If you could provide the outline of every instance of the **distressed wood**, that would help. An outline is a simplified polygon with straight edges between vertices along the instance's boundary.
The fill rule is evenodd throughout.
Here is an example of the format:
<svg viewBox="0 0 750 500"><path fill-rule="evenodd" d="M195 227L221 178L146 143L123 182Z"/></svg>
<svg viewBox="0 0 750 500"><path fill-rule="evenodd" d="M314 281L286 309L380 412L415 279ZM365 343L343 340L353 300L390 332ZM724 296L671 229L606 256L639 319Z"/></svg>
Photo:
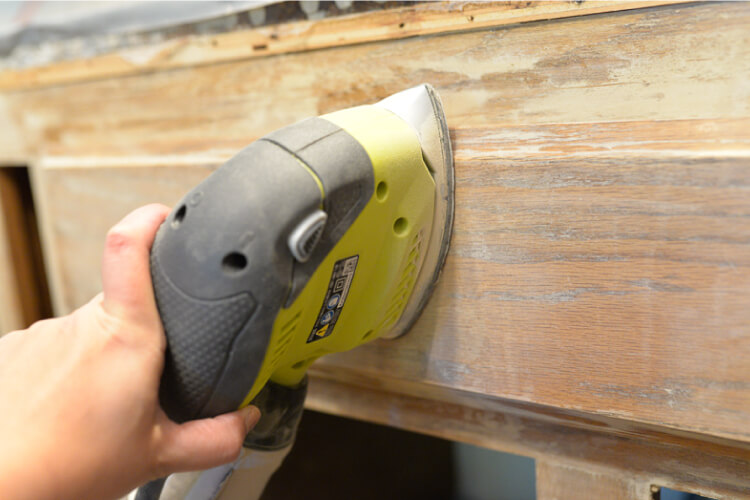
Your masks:
<svg viewBox="0 0 750 500"><path fill-rule="evenodd" d="M363 102L429 78L444 98L454 142L457 169L456 222L453 245L439 288L413 333L396 343L378 342L321 362L331 370L396 374L396 381L415 381L499 398L516 399L748 441L750 389L747 295L750 284L750 228L748 140L750 45L739 43L749 35L750 10L745 3L668 8L424 39L414 39L144 76L123 81L113 80L11 95L8 103L38 139L37 173L42 177L47 246L61 313L87 301L101 286L90 264L99 260L105 230L130 209L153 200L171 204L239 147L266 131L312 114Z"/></svg>
<svg viewBox="0 0 750 500"><path fill-rule="evenodd" d="M622 13L357 45L5 94L8 125L24 132L34 170L57 309L62 313L82 304L101 289L97 272L105 231L129 210L153 201L171 204L251 139L304 117L373 101L422 81L434 83L444 100L455 152L457 189L455 237L439 287L414 329L401 340L373 342L348 353L328 357L313 365L310 407L536 457L589 473L598 466L631 472L638 482L687 489L715 497L741 498L748 490L750 430L750 190L750 5L738 3L659 7Z"/></svg>
<svg viewBox="0 0 750 500"><path fill-rule="evenodd" d="M0 168L8 166L24 165L30 158L31 154L26 145L26 135L23 125L19 120L18 116L14 115L8 107L5 97L0 93Z"/></svg>
<svg viewBox="0 0 750 500"><path fill-rule="evenodd" d="M4 71L0 75L0 90L24 89L142 73L152 71L284 54L410 37L502 26L510 24L629 10L651 6L678 3L674 0L648 1L589 1L571 2L525 1L472 3L462 2L425 2L406 7L320 20L290 23L210 36L192 36L176 38L144 47L130 48L88 59L64 61L46 66Z"/></svg>
<svg viewBox="0 0 750 500"><path fill-rule="evenodd" d="M440 90L451 128L521 126L554 123L746 118L750 112L750 36L746 3L670 7L464 33L382 42L145 75L7 95L8 126L19 128L29 144L29 156L85 157L80 165L126 157L132 163L164 162L198 154L228 156L258 136L300 119L376 100L428 80Z"/></svg>
<svg viewBox="0 0 750 500"><path fill-rule="evenodd" d="M678 435L665 433L661 427L635 426L622 420L520 402L487 398L460 391L447 392L421 383L401 383L396 391L375 374L372 379L318 371L311 381L306 405L315 410L392 426L497 450L531 457L539 462L550 462L610 477L623 474L622 478L643 485L657 485L700 494L710 498L741 500L750 500L750 448L745 444L717 439L706 441L705 436L682 433ZM607 496L599 497L581 492L578 498L611 498ZM636 491L642 491L643 486L637 486Z"/></svg>
<svg viewBox="0 0 750 500"><path fill-rule="evenodd" d="M533 134L526 128L481 134L475 130L454 129L457 170L456 224L452 249L439 288L413 332L397 342L377 342L347 354L324 359L320 364L336 370L381 373L385 379L396 373L395 391L401 381L412 380L506 398L526 400L747 440L746 416L750 404L746 302L750 276L748 181L750 174L747 149L725 157L723 137L732 145L732 130L750 130L749 125L708 120L697 123L663 122L661 134L677 143L687 142L695 130L714 130L714 135L701 135L705 158L672 155L660 140L651 151L644 144L652 135L648 126L636 123L543 126ZM45 170L47 203L55 208L53 249L62 271L62 304L80 305L99 290L99 282L90 264L99 261L105 231L125 212L149 201L176 202L185 190L209 174L216 164L184 166L128 166L101 168L65 168L58 164ZM600 143L593 137L585 147L563 139L585 128L602 131ZM490 158L476 147L496 150L512 136L520 152ZM524 152L543 136L550 146L535 156ZM622 153L600 154L613 143L623 145ZM572 158L559 149L581 148Z"/></svg>
<svg viewBox="0 0 750 500"><path fill-rule="evenodd" d="M566 465L542 460L538 460L536 464L536 499L541 500L577 500L581 498L605 498L609 500L651 500L651 493L649 484L638 482L623 476L622 472L613 472L588 468L584 470Z"/></svg>
<svg viewBox="0 0 750 500"><path fill-rule="evenodd" d="M102 289L98 268L103 250L104 238L108 229L131 210L148 203L158 202L170 205L176 204L186 191L207 176L218 164L212 163L208 165L172 166L134 166L120 168L50 169L42 173L37 166L36 179L36 188L43 199L41 223L45 229L42 234L47 252L47 267L50 271L53 304L57 313L65 313L83 304Z"/></svg>

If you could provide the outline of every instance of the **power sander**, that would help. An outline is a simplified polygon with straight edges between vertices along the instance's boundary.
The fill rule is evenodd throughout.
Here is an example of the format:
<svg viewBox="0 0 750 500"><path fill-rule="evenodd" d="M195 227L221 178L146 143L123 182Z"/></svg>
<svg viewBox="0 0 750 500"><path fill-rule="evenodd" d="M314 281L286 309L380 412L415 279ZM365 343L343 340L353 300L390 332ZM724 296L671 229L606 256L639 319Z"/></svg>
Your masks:
<svg viewBox="0 0 750 500"><path fill-rule="evenodd" d="M218 498L232 474L244 469L247 480L241 498L248 498L248 488L259 493L292 444L305 397L307 367L324 354L344 351L379 338L395 338L405 333L417 319L435 285L447 253L452 230L454 184L453 157L442 104L434 88L425 84L393 95L373 105L360 106L305 120L274 132L250 144L187 194L177 205L159 229L151 253L151 272L156 299L167 339L166 361L160 387L160 402L169 417L178 422L218 415L252 403L260 407L262 420L247 437L243 453L236 463L206 472L149 484L140 490L137 498Z"/></svg>

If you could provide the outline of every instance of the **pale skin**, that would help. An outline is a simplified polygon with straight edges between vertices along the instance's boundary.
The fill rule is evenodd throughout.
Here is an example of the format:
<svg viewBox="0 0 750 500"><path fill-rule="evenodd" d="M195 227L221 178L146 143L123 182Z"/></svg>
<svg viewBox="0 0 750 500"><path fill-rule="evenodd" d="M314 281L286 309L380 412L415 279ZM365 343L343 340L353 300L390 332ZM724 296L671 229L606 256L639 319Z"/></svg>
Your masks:
<svg viewBox="0 0 750 500"><path fill-rule="evenodd" d="M150 205L134 211L113 227L107 235L102 266L103 292L79 309L67 316L38 322L26 330L13 332L0 339L0 499L98 499L117 498L146 481L174 472L209 468L234 460L240 452L243 439L261 416L256 407L249 407L213 418L178 424L170 420L159 406L158 387L163 365L166 342L153 295L149 269L149 252L156 231L169 212L166 206Z"/></svg>

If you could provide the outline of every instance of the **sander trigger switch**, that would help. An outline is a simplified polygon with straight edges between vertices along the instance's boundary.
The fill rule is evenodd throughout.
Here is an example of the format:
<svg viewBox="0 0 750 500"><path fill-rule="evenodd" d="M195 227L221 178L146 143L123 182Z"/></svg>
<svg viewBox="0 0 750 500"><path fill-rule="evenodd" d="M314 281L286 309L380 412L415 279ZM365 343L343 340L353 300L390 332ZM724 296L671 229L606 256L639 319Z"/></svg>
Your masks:
<svg viewBox="0 0 750 500"><path fill-rule="evenodd" d="M300 222L297 226L290 234L288 241L289 250L295 259L301 263L308 261L314 250L321 238L325 224L327 220L327 214L321 210L316 210Z"/></svg>

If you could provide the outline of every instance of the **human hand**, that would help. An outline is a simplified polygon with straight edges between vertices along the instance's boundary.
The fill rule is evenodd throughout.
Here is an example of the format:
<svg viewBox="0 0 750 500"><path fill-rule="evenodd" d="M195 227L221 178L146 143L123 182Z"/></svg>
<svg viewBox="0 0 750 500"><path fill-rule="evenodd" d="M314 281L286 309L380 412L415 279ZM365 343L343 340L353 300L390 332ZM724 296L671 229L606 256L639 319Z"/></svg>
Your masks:
<svg viewBox="0 0 750 500"><path fill-rule="evenodd" d="M149 253L156 231L168 213L168 208L160 205L150 205L134 211L111 229L107 236L102 265L103 293L70 315L36 323L27 330L10 333L0 340L0 499L93 499L116 498L148 480L174 472L210 468L233 460L240 454L243 439L261 416L256 407L250 407L213 418L178 424L170 420L159 406L158 389L163 366L166 342L153 294L149 266Z"/></svg>

